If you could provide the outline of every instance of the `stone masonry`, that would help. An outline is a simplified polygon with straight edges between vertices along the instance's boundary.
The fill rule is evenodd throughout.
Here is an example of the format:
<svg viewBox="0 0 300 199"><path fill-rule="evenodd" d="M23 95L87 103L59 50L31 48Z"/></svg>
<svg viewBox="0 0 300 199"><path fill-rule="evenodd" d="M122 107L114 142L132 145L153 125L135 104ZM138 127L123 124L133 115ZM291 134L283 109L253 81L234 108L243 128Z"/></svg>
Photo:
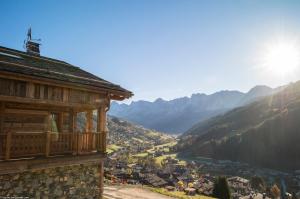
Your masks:
<svg viewBox="0 0 300 199"><path fill-rule="evenodd" d="M0 199L4 198L15 197L29 198L56 199L64 199L70 198L79 199L85 198L90 199L99 198L99 183L100 177L98 164L81 164L83 165L67 166L59 167L39 170L27 171L20 173L8 174L0 175Z"/></svg>

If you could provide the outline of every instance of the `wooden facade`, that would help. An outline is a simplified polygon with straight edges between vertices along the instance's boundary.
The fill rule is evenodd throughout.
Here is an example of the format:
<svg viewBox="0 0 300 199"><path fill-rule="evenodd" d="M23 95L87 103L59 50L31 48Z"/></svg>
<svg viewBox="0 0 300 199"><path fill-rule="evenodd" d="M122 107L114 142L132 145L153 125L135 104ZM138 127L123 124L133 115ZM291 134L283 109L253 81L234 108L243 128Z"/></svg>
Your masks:
<svg viewBox="0 0 300 199"><path fill-rule="evenodd" d="M30 55L26 53L2 47L0 47L0 168L5 168L4 164L26 158L27 160L46 159L48 163L50 159L59 156L71 157L72 156L87 158L87 155L92 155L94 159L96 154L101 154L101 159L106 152L106 138L107 134L106 121L106 113L109 109L111 99L120 100L130 97L132 93L118 86L97 77L84 71L79 68L61 61L35 55ZM103 173L103 162L100 162L100 169ZM100 188L103 189L103 184L100 184ZM59 158L62 162L65 159Z"/></svg>
<svg viewBox="0 0 300 199"><path fill-rule="evenodd" d="M76 89L55 86L5 78L0 78L0 130L0 147L0 160L6 160L30 157L43 156L48 157L48 156L64 154L82 154L100 152L105 153L106 147L106 113L110 102L108 97L93 92L83 91ZM78 113L83 113L85 122L83 130L79 130L78 125Z"/></svg>

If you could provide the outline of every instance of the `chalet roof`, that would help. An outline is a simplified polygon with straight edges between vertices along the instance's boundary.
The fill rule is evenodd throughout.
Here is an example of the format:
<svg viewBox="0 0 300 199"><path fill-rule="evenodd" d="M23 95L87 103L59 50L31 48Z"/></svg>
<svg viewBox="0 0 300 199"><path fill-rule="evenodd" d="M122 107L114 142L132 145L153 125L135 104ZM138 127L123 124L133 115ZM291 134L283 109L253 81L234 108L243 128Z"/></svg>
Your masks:
<svg viewBox="0 0 300 199"><path fill-rule="evenodd" d="M150 174L146 176L145 180L150 184L153 186L157 187L166 185L168 183L163 179L154 174Z"/></svg>
<svg viewBox="0 0 300 199"><path fill-rule="evenodd" d="M115 95L122 99L131 97L133 93L123 88L118 85L114 84L94 75L66 62L50 58L37 55L28 54L28 53L0 46L0 71L26 76L49 80L59 81L63 84L71 84L75 86L86 87L95 90L107 92L111 93L114 96Z"/></svg>

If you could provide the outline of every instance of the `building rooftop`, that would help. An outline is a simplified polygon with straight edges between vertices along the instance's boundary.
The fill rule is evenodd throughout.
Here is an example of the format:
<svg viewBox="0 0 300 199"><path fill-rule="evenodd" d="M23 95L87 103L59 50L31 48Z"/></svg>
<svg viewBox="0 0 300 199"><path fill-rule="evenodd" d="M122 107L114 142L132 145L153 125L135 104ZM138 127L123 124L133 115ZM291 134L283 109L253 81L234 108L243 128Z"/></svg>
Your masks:
<svg viewBox="0 0 300 199"><path fill-rule="evenodd" d="M110 93L112 98L124 99L133 96L133 93L125 89L118 85L112 83L94 75L66 62L50 58L21 51L0 46L0 70L9 74L17 74L22 76L26 76L35 77L39 79L59 81L62 84L69 84L87 88L91 89Z"/></svg>

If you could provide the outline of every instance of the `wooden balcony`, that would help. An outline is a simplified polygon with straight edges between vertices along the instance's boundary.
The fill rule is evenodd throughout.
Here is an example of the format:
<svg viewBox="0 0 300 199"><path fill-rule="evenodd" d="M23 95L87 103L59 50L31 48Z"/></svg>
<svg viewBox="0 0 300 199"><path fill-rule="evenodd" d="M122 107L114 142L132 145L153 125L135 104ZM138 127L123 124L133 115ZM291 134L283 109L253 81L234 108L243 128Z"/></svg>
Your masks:
<svg viewBox="0 0 300 199"><path fill-rule="evenodd" d="M0 160L4 161L27 158L49 157L62 155L67 156L71 156L88 154L105 153L106 145L106 132L101 132L97 133L93 132L83 133L54 133L50 132L38 133L16 133L10 132L5 134L0 134Z"/></svg>

